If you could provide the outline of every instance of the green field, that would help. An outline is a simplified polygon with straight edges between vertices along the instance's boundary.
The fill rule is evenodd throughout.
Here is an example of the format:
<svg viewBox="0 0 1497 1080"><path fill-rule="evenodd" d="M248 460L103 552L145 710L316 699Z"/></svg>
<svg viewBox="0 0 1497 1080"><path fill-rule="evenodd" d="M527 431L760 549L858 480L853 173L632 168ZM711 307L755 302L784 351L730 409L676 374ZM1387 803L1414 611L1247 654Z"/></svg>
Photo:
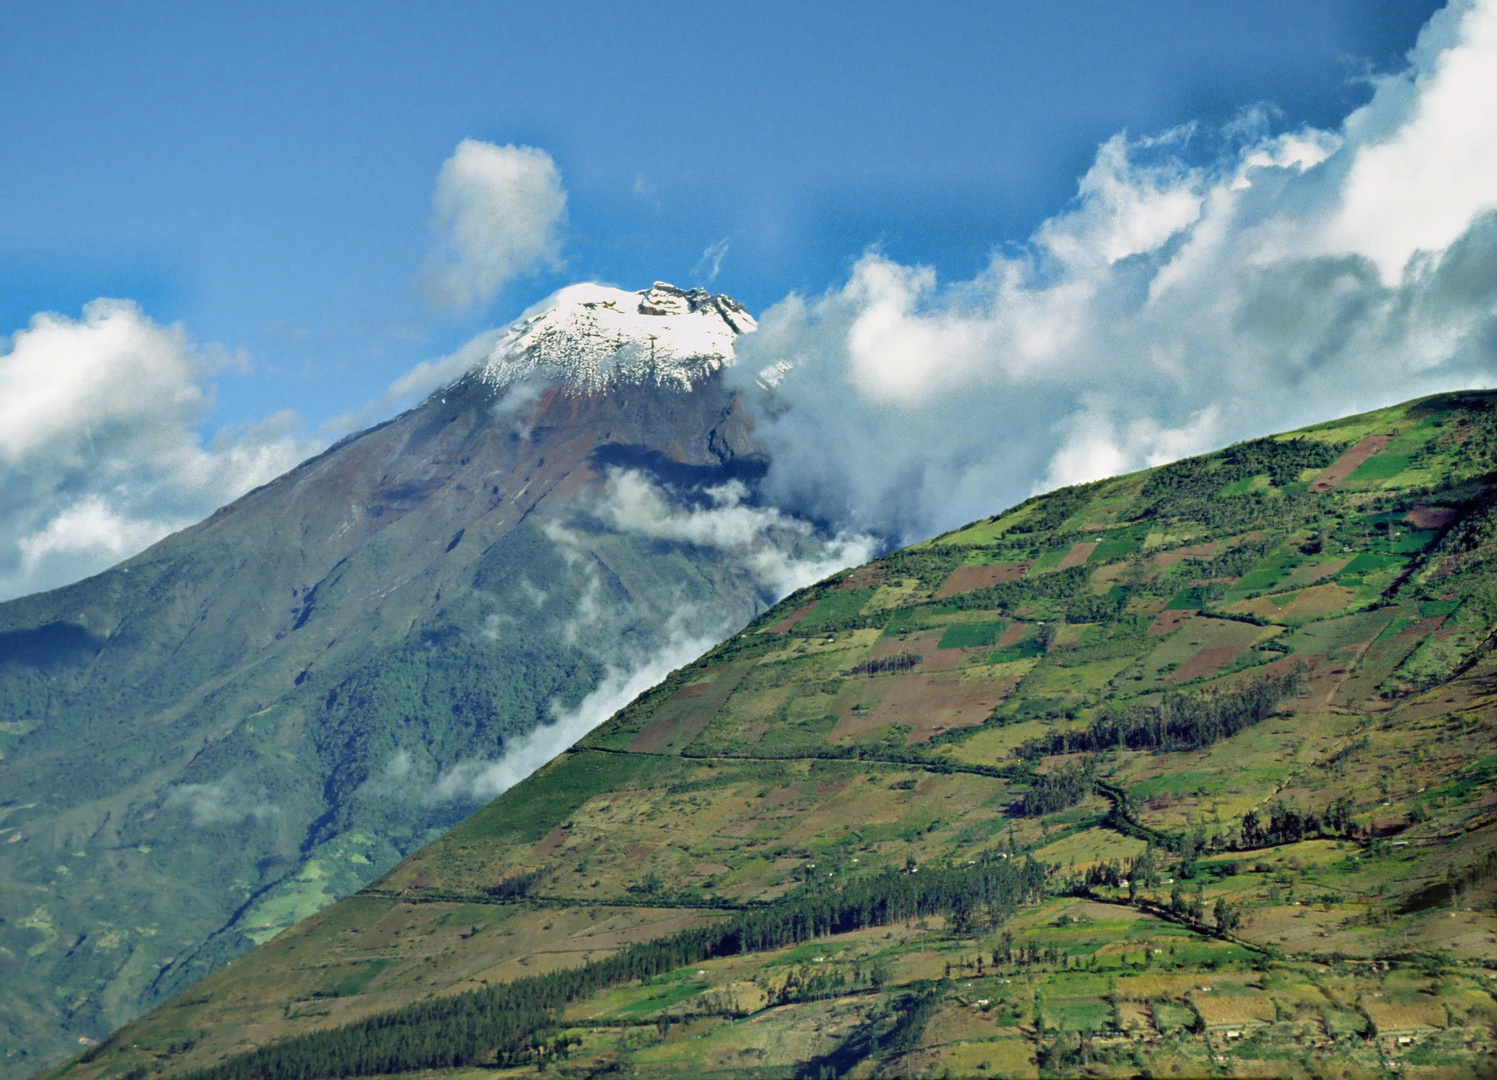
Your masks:
<svg viewBox="0 0 1497 1080"><path fill-rule="evenodd" d="M955 625L946 630L940 639L938 647L944 649L979 647L993 645L1002 635L1009 624L1004 622L996 622Z"/></svg>

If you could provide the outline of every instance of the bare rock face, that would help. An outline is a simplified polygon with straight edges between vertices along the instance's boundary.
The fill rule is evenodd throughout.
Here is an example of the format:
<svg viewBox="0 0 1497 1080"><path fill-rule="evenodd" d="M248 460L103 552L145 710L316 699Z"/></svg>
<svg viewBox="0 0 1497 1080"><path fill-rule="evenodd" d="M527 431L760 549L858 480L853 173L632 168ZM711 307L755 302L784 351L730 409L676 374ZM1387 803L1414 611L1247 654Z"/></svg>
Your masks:
<svg viewBox="0 0 1497 1080"><path fill-rule="evenodd" d="M736 301L724 294L713 294L701 288L683 290L664 282L656 282L644 295L638 306L640 314L658 316L681 315L699 312L714 313L725 321L738 334L754 331L757 321Z"/></svg>
<svg viewBox="0 0 1497 1080"><path fill-rule="evenodd" d="M0 1078L30 1075L299 919L364 884L497 792L494 764L560 719L607 706L602 691L669 646L720 639L778 598L724 551L608 526L595 510L612 470L634 470L675 501L752 482L764 469L748 418L720 375L753 318L730 298L658 284L643 293L574 285L512 327L486 362L409 412L349 439L123 564L71 587L0 604L0 800L0 938L0 1046L19 1049L0 1062Z"/></svg>

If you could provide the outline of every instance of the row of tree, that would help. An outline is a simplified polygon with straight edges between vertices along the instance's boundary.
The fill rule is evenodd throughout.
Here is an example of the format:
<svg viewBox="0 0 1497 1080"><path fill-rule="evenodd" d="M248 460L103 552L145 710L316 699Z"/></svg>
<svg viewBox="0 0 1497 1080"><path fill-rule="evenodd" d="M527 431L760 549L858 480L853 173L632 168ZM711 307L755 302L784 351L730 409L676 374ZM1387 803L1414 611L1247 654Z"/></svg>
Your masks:
<svg viewBox="0 0 1497 1080"><path fill-rule="evenodd" d="M1355 799L1349 795L1344 795L1329 806L1320 814L1308 811L1301 811L1277 801L1268 809L1266 819L1252 809L1244 815L1241 826L1243 847L1251 848L1289 844L1326 835L1338 836L1350 834L1354 827L1352 819L1356 806Z"/></svg>
<svg viewBox="0 0 1497 1080"><path fill-rule="evenodd" d="M1024 816L1041 816L1059 811L1078 804L1093 790L1094 778L1090 763L1083 765L1071 763L1051 771L1035 775L1029 788L1017 802L1015 809Z"/></svg>
<svg viewBox="0 0 1497 1080"><path fill-rule="evenodd" d="M1274 714L1280 704L1302 693L1305 685L1303 668L1283 675L1265 677L1239 690L1189 694L1173 690L1156 706L1133 705L1104 713L1083 729L1057 732L1026 742L1016 749L1020 756L1032 759L1048 755L1072 753L1095 753L1116 749L1180 751L1201 749L1234 735Z"/></svg>
<svg viewBox="0 0 1497 1080"><path fill-rule="evenodd" d="M813 895L797 895L710 925L624 948L606 959L473 992L420 1002L334 1029L301 1035L252 1051L191 1074L191 1080L314 1080L477 1065L503 1068L538 1062L565 1049L557 1040L565 1005L611 986L649 979L714 957L781 948L817 938L937 914L949 914L970 922L980 912L997 918L1041 897L1046 876L1044 865L1032 860L992 860L961 868L892 870Z"/></svg>
<svg viewBox="0 0 1497 1080"><path fill-rule="evenodd" d="M845 670L843 674L851 676L862 674L873 675L889 673L901 673L911 670L922 661L920 653L902 652L892 656L873 659Z"/></svg>

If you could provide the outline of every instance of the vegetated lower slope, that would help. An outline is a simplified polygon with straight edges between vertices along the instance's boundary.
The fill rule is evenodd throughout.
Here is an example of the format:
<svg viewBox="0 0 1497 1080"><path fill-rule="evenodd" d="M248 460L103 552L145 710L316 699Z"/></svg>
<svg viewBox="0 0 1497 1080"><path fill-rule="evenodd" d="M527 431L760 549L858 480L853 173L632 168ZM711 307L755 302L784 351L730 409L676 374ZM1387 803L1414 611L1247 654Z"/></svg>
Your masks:
<svg viewBox="0 0 1497 1080"><path fill-rule="evenodd" d="M314 1078L486 1065L559 1075L762 1076L1053 1075L1335 1075L1487 1075L1493 1067L1497 949L1497 712L1497 393L1469 393L1416 401L1137 474L1056 492L802 591L626 708L573 749L369 886L244 956L51 1075L58 1077Z"/></svg>
<svg viewBox="0 0 1497 1080"><path fill-rule="evenodd" d="M687 492L762 469L731 395L716 376L688 389L642 386L586 395L555 387L533 398L471 375L406 414L343 443L113 570L66 588L0 605L0 1077L29 1076L368 880L473 810L461 783L438 784L458 763L490 761L561 708L574 707L615 662L661 647L683 603L736 627L776 598L719 551L615 530L585 513L609 466L643 469ZM582 626L585 600L610 621Z"/></svg>

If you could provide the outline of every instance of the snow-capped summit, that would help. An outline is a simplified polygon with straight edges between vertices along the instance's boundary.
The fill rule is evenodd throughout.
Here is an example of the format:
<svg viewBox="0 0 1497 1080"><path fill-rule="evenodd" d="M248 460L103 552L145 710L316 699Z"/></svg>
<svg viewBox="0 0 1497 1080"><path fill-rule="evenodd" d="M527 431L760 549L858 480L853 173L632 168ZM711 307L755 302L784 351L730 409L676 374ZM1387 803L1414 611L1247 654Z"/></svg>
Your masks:
<svg viewBox="0 0 1497 1080"><path fill-rule="evenodd" d="M657 384L689 389L708 375L733 361L735 338L756 328L756 320L733 299L701 289L684 290L658 281L650 290L631 292L586 282L564 288L529 312L506 332L482 366L482 376L496 385L534 374L557 377L575 389L593 393L618 384Z"/></svg>

